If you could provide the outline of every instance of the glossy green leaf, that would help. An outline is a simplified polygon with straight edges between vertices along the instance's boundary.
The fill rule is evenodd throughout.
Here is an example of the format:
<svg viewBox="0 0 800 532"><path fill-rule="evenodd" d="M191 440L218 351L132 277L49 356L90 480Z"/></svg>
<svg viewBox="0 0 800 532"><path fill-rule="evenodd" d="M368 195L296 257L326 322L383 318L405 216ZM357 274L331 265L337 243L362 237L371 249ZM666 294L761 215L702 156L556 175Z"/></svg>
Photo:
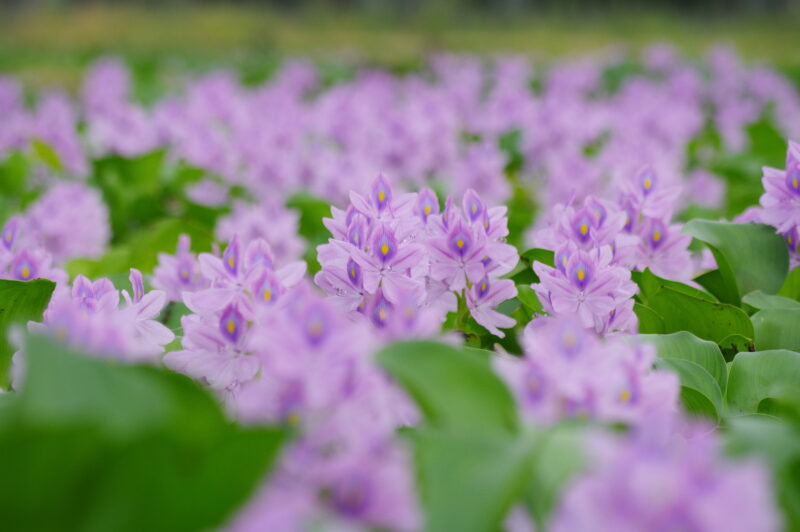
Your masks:
<svg viewBox="0 0 800 532"><path fill-rule="evenodd" d="M331 209L330 203L307 193L301 192L290 197L285 205L289 208L297 210L300 214L299 223L299 234L305 239L307 246L304 258L308 266L308 271L312 274L320 269L317 259L316 247L328 241L331 235L322 222L323 218L330 217Z"/></svg>
<svg viewBox="0 0 800 532"><path fill-rule="evenodd" d="M742 295L757 290L770 294L778 292L784 282L788 268L788 251L782 238L774 232L774 228L761 224L746 223L742 224L702 220L692 220L684 226L683 232L707 244L715 257L722 280L730 294L737 294L737 300Z"/></svg>
<svg viewBox="0 0 800 532"><path fill-rule="evenodd" d="M584 425L566 424L549 428L542 436L541 441L537 447L532 466L532 474L527 486L526 502L539 527L545 528L564 488L574 477L585 469L587 465L584 446L586 441L587 431Z"/></svg>
<svg viewBox="0 0 800 532"><path fill-rule="evenodd" d="M707 371L718 384L720 390L724 395L727 385L727 367L723 356L717 344L698 338L690 333L683 331L665 335L638 335L642 341L655 345L659 357L663 359L668 358L688 360L697 364Z"/></svg>
<svg viewBox="0 0 800 532"><path fill-rule="evenodd" d="M752 413L759 412L761 401L779 399L788 392L796 393L800 388L800 353L786 350L770 350L748 353L738 353L731 364L729 375L728 388L726 397L728 406L732 413Z"/></svg>
<svg viewBox="0 0 800 532"><path fill-rule="evenodd" d="M788 298L800 301L800 267L795 267L789 274L778 292L778 295Z"/></svg>
<svg viewBox="0 0 800 532"><path fill-rule="evenodd" d="M703 292L688 286L659 278L646 270L638 277L641 290L639 296L642 300L642 305L649 308L645 315L641 307L635 307L637 315L644 318L640 324L639 331L645 334L654 334L687 331L700 338L718 343L727 337L734 334L749 338L753 338L753 329L747 314L741 309L732 305L716 302ZM657 321L656 316L662 318Z"/></svg>
<svg viewBox="0 0 800 532"><path fill-rule="evenodd" d="M158 263L158 253L174 254L176 249L180 234L184 233L189 235L192 241L192 252L203 252L210 251L213 237L207 230L188 221L179 219L164 219L154 224L131 239L128 243L114 247L105 255L98 259L78 259L71 261L67 264L67 270L71 277L80 273L92 278L121 274L126 277L130 268L136 268L145 273L150 273Z"/></svg>
<svg viewBox="0 0 800 532"><path fill-rule="evenodd" d="M427 430L415 433L413 437L419 482L427 530L457 530L461 532L479 532L497 530L514 502L520 498L530 477L531 468L535 447L535 436L515 437L493 433L466 435Z"/></svg>
<svg viewBox="0 0 800 532"><path fill-rule="evenodd" d="M759 351L782 349L800 352L800 308L768 308L755 313L751 318L754 327L755 335L754 339L756 347Z"/></svg>
<svg viewBox="0 0 800 532"><path fill-rule="evenodd" d="M464 351L451 346L429 341L398 342L388 346L378 353L377 359L411 395L417 403L428 422L435 427L478 433L513 433L517 428L516 408L513 398L503 382L491 369L489 359L472 351Z"/></svg>
<svg viewBox="0 0 800 532"><path fill-rule="evenodd" d="M718 420L723 415L723 396L719 385L712 375L704 368L691 360L679 358L663 358L657 363L657 367L675 372L681 380L681 396L684 406L689 413L703 416Z"/></svg>
<svg viewBox="0 0 800 532"><path fill-rule="evenodd" d="M31 281L0 280L0 388L8 389L11 358L15 349L8 340L8 334L10 326L15 323L23 328L27 321L41 321L42 315L48 304L56 284L43 278Z"/></svg>
<svg viewBox="0 0 800 532"><path fill-rule="evenodd" d="M745 295L742 299L742 302L756 309L800 309L800 301L777 295L766 294L760 291L755 291Z"/></svg>
<svg viewBox="0 0 800 532"><path fill-rule="evenodd" d="M26 344L26 378L20 394L0 418L0 470L17 481L0 483L0 513L8 530L114 531L194 531L215 529L224 524L262 480L287 435L285 430L267 427L240 428L227 421L216 399L188 378L159 368L113 364L106 359L85 357L70 352L47 338L30 337Z"/></svg>

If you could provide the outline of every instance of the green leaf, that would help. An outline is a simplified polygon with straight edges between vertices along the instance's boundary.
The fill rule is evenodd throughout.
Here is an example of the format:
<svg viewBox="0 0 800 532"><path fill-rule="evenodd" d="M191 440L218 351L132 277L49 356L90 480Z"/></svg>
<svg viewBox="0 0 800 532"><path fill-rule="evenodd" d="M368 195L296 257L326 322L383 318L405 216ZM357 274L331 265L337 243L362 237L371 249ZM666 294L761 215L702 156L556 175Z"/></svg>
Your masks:
<svg viewBox="0 0 800 532"><path fill-rule="evenodd" d="M0 387L7 389L9 382L9 368L14 349L8 341L8 335L9 329L12 324L24 325L27 321L41 321L42 315L48 304L56 284L43 278L31 281L0 280L0 343Z"/></svg>
<svg viewBox="0 0 800 532"><path fill-rule="evenodd" d="M634 312L637 316L640 331L653 334L663 334L665 325L664 324L664 319L659 314L649 307L636 301L634 304Z"/></svg>
<svg viewBox="0 0 800 532"><path fill-rule="evenodd" d="M638 316L641 314L645 319L640 325L640 333L669 333L681 331L688 331L700 338L718 343L727 337L734 334L747 338L753 338L753 328L747 315L742 309L731 305L712 301L704 292L682 284L662 279L645 270L638 279L641 290L639 295L643 304L653 312L643 312L641 307L635 307ZM656 320L654 314L661 318L660 323Z"/></svg>
<svg viewBox="0 0 800 532"><path fill-rule="evenodd" d="M299 232L308 244L304 257L310 274L317 272L320 268L317 258L316 247L328 241L331 236L329 232L322 222L323 218L330 216L331 208L328 202L313 196L305 192L300 192L289 198L286 204L287 207L299 211L300 216L299 223Z"/></svg>
<svg viewBox="0 0 800 532"><path fill-rule="evenodd" d="M159 221L137 235L126 244L112 248L108 253L99 259L77 259L69 262L66 268L71 277L81 273L91 278L121 274L127 275L130 268L136 268L145 273L151 272L158 263L158 253L174 254L180 234L185 233L189 235L192 241L192 248L193 252L210 251L213 237L206 229L186 220L172 218Z"/></svg>
<svg viewBox="0 0 800 532"><path fill-rule="evenodd" d="M63 169L63 165L59 156L52 146L38 139L33 139L31 142L32 151L34 156L49 166L53 170L60 173Z"/></svg>
<svg viewBox="0 0 800 532"><path fill-rule="evenodd" d="M773 295L765 294L760 291L755 291L745 295L741 301L757 309L800 309L800 301L777 295Z"/></svg>
<svg viewBox="0 0 800 532"><path fill-rule="evenodd" d="M226 420L216 400L187 377L152 367L112 364L108 359L88 358L74 354L47 338L30 336L26 344L26 377L21 392L0 419L0 471L19 481L0 483L0 505L4 526L10 530L114 531L185 531L215 529L222 525L256 488L288 435L285 430L266 427L240 428Z"/></svg>
<svg viewBox="0 0 800 532"><path fill-rule="evenodd" d="M427 530L452 530L462 532L498 530L504 517L514 502L519 499L529 478L535 440L533 436L517 438L487 434L467 436L428 430L416 432L413 437L420 489L422 497Z"/></svg>
<svg viewBox="0 0 800 532"><path fill-rule="evenodd" d="M704 368L691 360L680 358L663 358L658 361L657 366L672 371L677 374L681 382L681 399L687 411L692 414L704 416L716 420L723 416L723 396L719 385L712 375Z"/></svg>
<svg viewBox="0 0 800 532"><path fill-rule="evenodd" d="M454 347L430 341L396 342L377 354L377 361L392 374L414 399L428 422L435 427L479 434L511 434L516 431L518 422L514 400L507 388L490 366L489 358L471 351L460 350Z"/></svg>
<svg viewBox="0 0 800 532"><path fill-rule="evenodd" d="M517 298L522 306L529 312L531 316L542 313L543 308L535 292L528 285L518 285L517 288L518 293Z"/></svg>
<svg viewBox="0 0 800 532"><path fill-rule="evenodd" d="M24 194L27 177L30 171L30 166L26 157L21 152L11 152L0 164L0 190L3 196L13 196L18 197Z"/></svg>
<svg viewBox="0 0 800 532"><path fill-rule="evenodd" d="M688 360L697 364L707 371L718 384L720 390L723 395L727 387L727 367L723 356L717 344L698 338L690 333L683 331L665 335L639 335L640 340L655 345L659 357L663 359L667 358Z"/></svg>
<svg viewBox="0 0 800 532"><path fill-rule="evenodd" d="M736 304L741 295L757 290L770 294L776 293L781 287L786 277L788 266L788 251L782 238L774 232L774 228L761 224L746 223L742 224L701 220L692 220L684 226L683 232L705 243L711 250L716 260L722 281L726 287L725 294L736 294ZM716 294L722 300L728 299Z"/></svg>
<svg viewBox="0 0 800 532"><path fill-rule="evenodd" d="M787 349L793 351L800 351L800 308L768 308L755 313L751 318L754 327L756 348L760 351L779 349Z"/></svg>
<svg viewBox="0 0 800 532"><path fill-rule="evenodd" d="M714 295L719 301L735 305L739 305L739 295L735 287L727 283L719 270L711 270L695 278L694 281L698 283L710 293Z"/></svg>
<svg viewBox="0 0 800 532"><path fill-rule="evenodd" d="M800 300L800 267L795 267L789 274L778 292L778 295L795 300Z"/></svg>
<svg viewBox="0 0 800 532"><path fill-rule="evenodd" d="M728 386L726 398L728 407L732 413L755 413L760 411L761 404L766 399L779 400L789 391L796 394L800 386L800 353L784 350L768 350L770 351L746 352L737 354L730 367Z"/></svg>
<svg viewBox="0 0 800 532"><path fill-rule="evenodd" d="M579 473L583 471L587 465L584 447L587 432L584 426L569 423L552 427L543 436L541 442L537 447L532 467L532 475L527 488L526 501L536 521L537 526L546 529L551 515L565 486Z"/></svg>

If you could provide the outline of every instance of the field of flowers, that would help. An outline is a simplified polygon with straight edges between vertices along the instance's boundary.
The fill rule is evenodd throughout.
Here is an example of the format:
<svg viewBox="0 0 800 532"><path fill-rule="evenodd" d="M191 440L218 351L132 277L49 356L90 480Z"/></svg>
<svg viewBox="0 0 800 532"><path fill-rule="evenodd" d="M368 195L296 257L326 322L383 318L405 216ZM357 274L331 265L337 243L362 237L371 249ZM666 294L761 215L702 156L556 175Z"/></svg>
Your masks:
<svg viewBox="0 0 800 532"><path fill-rule="evenodd" d="M0 79L0 520L8 531L534 531L800 531L800 143L800 91L785 75L720 47L693 61L662 44L635 55L613 52L541 64L513 56L435 55L410 73L353 65L333 77L308 60L286 60L266 82L244 85L232 70L176 78L146 103L135 97L131 72L122 61L106 57L88 68L79 94L34 90L8 75Z"/></svg>

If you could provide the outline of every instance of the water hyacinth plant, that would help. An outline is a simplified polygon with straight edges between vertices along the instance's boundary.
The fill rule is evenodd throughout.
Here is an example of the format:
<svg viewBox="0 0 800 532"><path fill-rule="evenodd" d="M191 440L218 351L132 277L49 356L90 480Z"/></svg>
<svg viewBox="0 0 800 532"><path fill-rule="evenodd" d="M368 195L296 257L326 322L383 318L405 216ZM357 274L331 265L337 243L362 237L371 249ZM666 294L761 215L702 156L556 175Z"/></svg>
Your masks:
<svg viewBox="0 0 800 532"><path fill-rule="evenodd" d="M237 532L323 530L632 530L795 530L800 528L800 336L800 146L790 139L800 139L800 92L775 70L743 64L731 50L715 49L698 65L659 45L636 57L614 55L533 66L523 58L437 55L404 77L366 66L331 84L310 61L288 61L261 85L245 86L229 71L189 79L145 105L133 95L134 76L118 59L104 58L90 68L78 98L52 92L27 101L18 80L0 77L0 214L0 467L8 476L0 490L0 513L9 530L213 530ZM610 85L609 76L631 62L636 65Z"/></svg>

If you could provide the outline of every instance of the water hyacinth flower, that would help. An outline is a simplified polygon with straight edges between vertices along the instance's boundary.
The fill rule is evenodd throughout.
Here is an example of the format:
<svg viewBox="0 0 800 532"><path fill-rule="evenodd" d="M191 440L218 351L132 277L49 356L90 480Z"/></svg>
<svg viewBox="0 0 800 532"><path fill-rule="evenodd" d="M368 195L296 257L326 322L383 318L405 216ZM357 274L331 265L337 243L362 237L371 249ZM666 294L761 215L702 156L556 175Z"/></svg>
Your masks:
<svg viewBox="0 0 800 532"><path fill-rule="evenodd" d="M179 237L176 252L173 256L162 252L158 254L158 264L153 271L152 285L165 293L169 301L181 301L183 292L195 292L208 286L209 281L201 275L199 264L196 257L191 251L191 241L189 236L182 233Z"/></svg>
<svg viewBox="0 0 800 532"><path fill-rule="evenodd" d="M466 288L468 283L478 282L485 274L484 260L487 256L485 237L480 228L466 223L459 217L454 221L450 220L450 230L445 236L429 239L428 246L431 256L431 277L435 280L444 282L450 290L460 291Z"/></svg>
<svg viewBox="0 0 800 532"><path fill-rule="evenodd" d="M155 290L145 293L142 274L139 270L131 268L129 277L133 291L132 296L123 290L122 294L128 305L128 311L136 315L133 319L137 335L142 343L151 344L153 349L159 352L176 338L174 333L164 325L155 319L159 316L166 303L166 295L163 291Z"/></svg>
<svg viewBox="0 0 800 532"><path fill-rule="evenodd" d="M302 261L290 263L278 269L274 269L274 257L268 243L262 239L252 240L242 254L238 239L235 235L220 258L209 253L201 253L198 259L201 274L208 283L208 287L194 292L183 292L183 301L193 312L204 314L218 311L230 304L235 304L249 319L255 312L256 306L266 304L274 304L285 289L295 286L305 274L306 264Z"/></svg>
<svg viewBox="0 0 800 532"><path fill-rule="evenodd" d="M608 529L627 531L650 530L687 530L766 531L780 530L780 521L772 499L768 474L760 464L752 462L730 462L720 458L718 439L707 427L693 426L685 437L679 434L664 438L653 437L646 431L635 432L621 441L604 439L596 440L590 449L593 458L589 473L578 477L568 485L551 523L551 529L557 532Z"/></svg>
<svg viewBox="0 0 800 532"><path fill-rule="evenodd" d="M694 271L693 263L688 247L691 242L691 236L681 234L681 224L666 224L662 221L657 219L648 219L642 224L640 244L635 251L635 258L628 259L635 263L635 268L642 271L647 268L660 277L681 282L690 282Z"/></svg>
<svg viewBox="0 0 800 532"><path fill-rule="evenodd" d="M630 279L630 272L622 267L611 265L612 251L608 246L589 252L579 250L569 253L568 246L564 246L555 253L558 260L557 268L549 267L538 261L532 266L540 279L539 283L531 285L548 313L559 315L578 315L586 327L600 326L604 319L619 305L629 299L637 291L637 287Z"/></svg>
<svg viewBox="0 0 800 532"><path fill-rule="evenodd" d="M415 243L402 243L398 241L393 230L386 224L379 224L373 232L368 253L348 243L340 244L345 252L349 252L352 259L360 267L365 291L371 294L375 294L379 287L388 299L393 302L399 302L402 292L416 292L421 295L423 287L420 281L409 276L409 270L420 262L424 256L422 247ZM354 271L352 267L350 272Z"/></svg>
<svg viewBox="0 0 800 532"><path fill-rule="evenodd" d="M760 200L761 210L759 214L761 221L775 227L777 232L785 235L789 235L800 226L800 144L789 140L785 171L767 167L763 169L764 174L762 181L765 191ZM796 253L796 240L790 244L788 236L786 241L790 249Z"/></svg>
<svg viewBox="0 0 800 532"><path fill-rule="evenodd" d="M48 279L62 285L68 281L66 273L62 270L53 266L52 255L25 235L24 221L18 217L12 217L6 224L0 234L0 278L22 281L28 281L41 278Z"/></svg>
<svg viewBox="0 0 800 532"><path fill-rule="evenodd" d="M245 383L253 379L261 367L261 361L251 348L252 333L250 326L243 315L235 305L229 304L218 315L196 315L183 316L181 321L184 333L182 341L183 350L175 351L166 354L163 359L166 366L206 383L213 389L231 393L235 392Z"/></svg>
<svg viewBox="0 0 800 532"><path fill-rule="evenodd" d="M652 417L668 418L678 411L679 382L673 373L652 370L655 354L653 346L633 344L622 338L601 338L574 316L556 318L544 317L536 318L526 326L523 337L524 358L501 357L496 360L496 368L509 384L525 417L535 423L552 423L565 418L574 418L621 422L637 425Z"/></svg>
<svg viewBox="0 0 800 532"><path fill-rule="evenodd" d="M504 301L517 296L517 289L512 280L504 279L491 280L486 276L478 282L467 292L467 305L472 316L476 321L494 335L503 338L505 334L498 328L510 328L516 324L516 320L498 312L492 309Z"/></svg>
<svg viewBox="0 0 800 532"><path fill-rule="evenodd" d="M110 231L108 210L97 191L81 183L58 183L52 187L29 208L25 215L26 232L50 253L56 263L60 264L69 259L79 257L96 258L104 252L110 239Z"/></svg>

